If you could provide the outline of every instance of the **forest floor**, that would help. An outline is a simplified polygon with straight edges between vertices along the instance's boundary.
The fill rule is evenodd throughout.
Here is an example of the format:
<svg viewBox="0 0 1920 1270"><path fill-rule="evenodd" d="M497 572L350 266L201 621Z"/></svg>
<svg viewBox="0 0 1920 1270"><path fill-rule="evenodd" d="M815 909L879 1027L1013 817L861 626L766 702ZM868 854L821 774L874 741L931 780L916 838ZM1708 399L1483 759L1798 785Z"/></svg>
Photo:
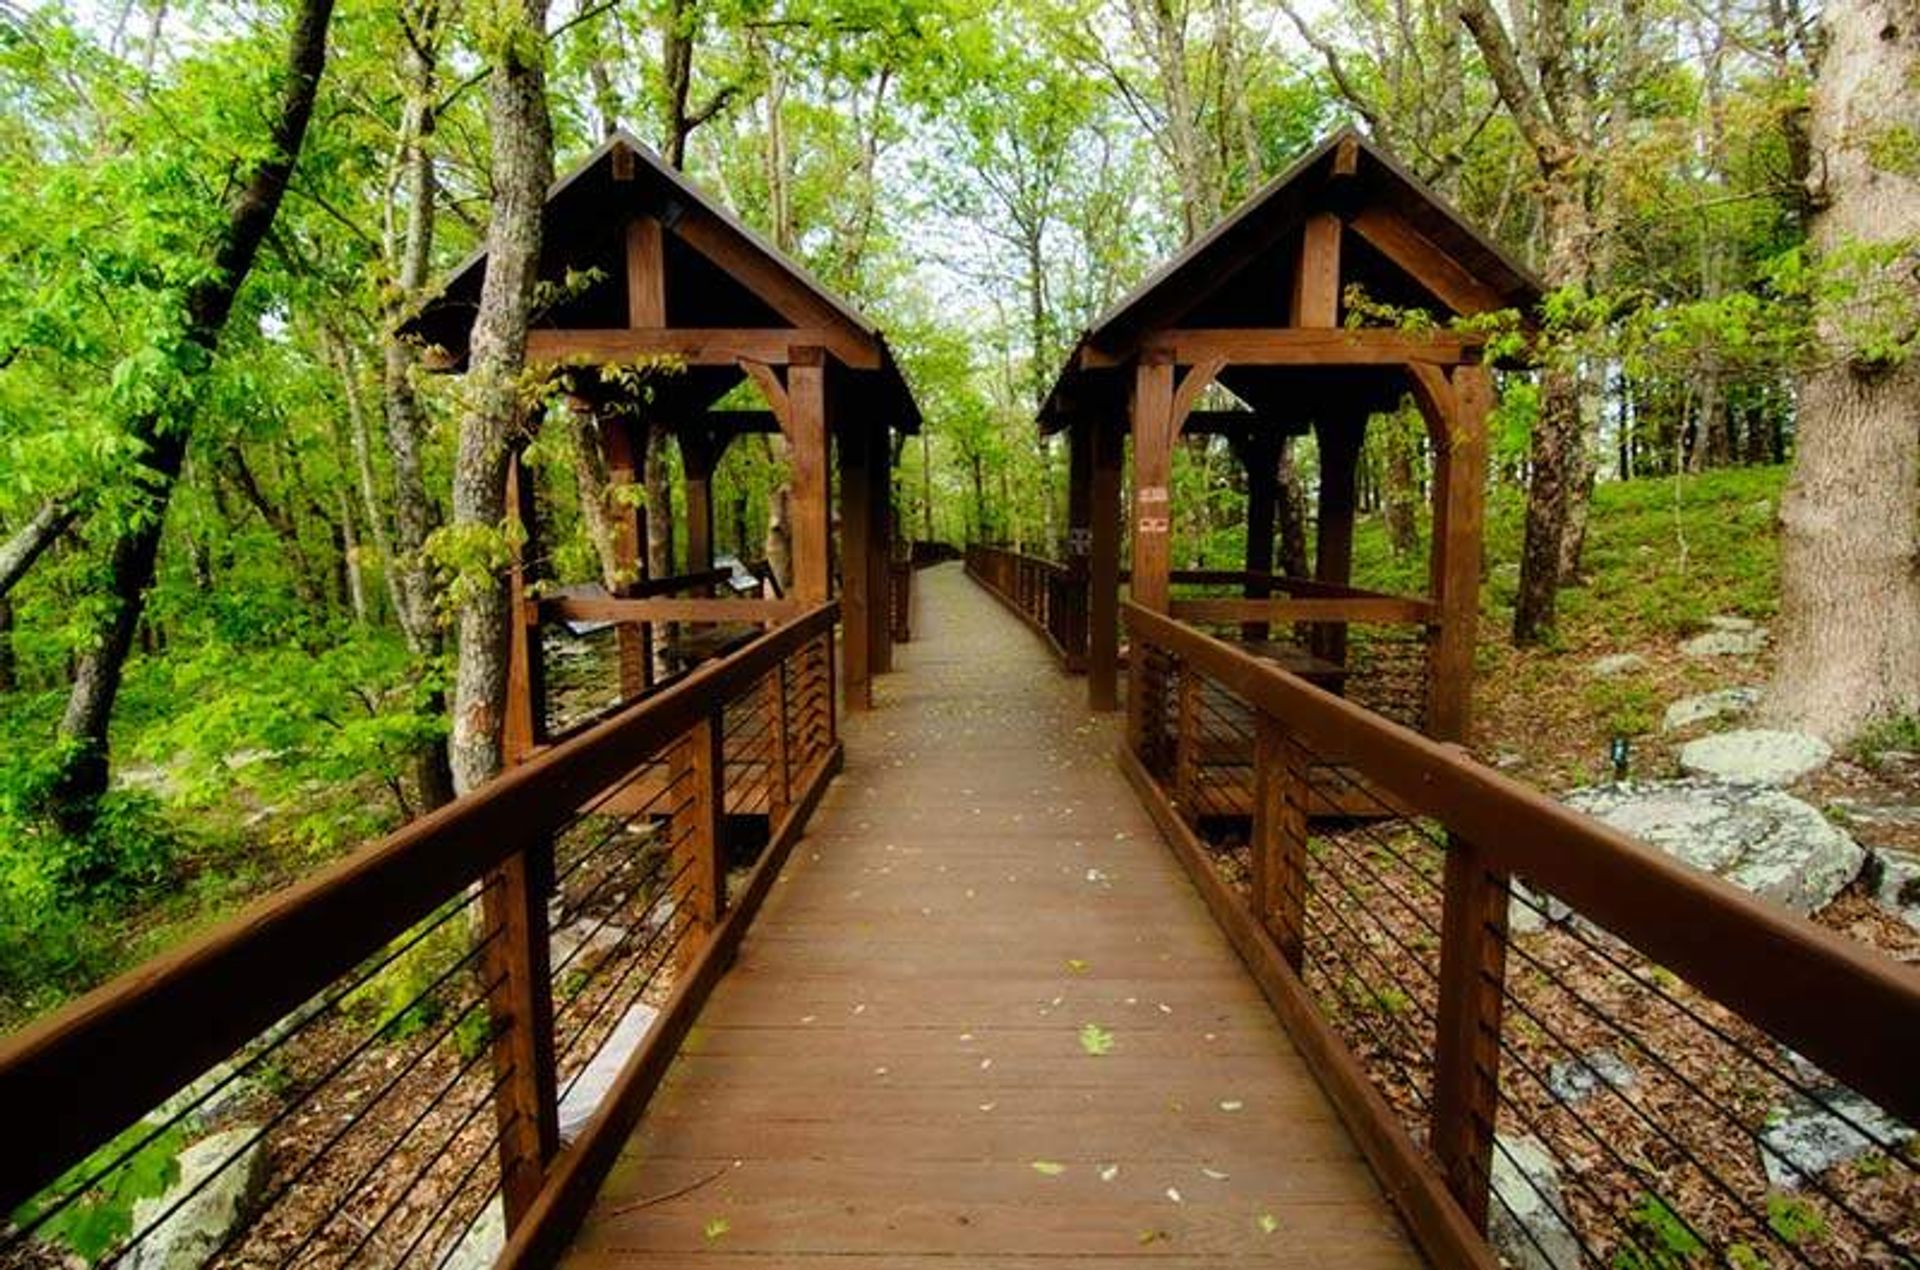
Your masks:
<svg viewBox="0 0 1920 1270"><path fill-rule="evenodd" d="M1706 733L1755 723L1722 719L1666 732L1661 725L1668 705L1688 696L1736 686L1765 690L1774 669L1774 644L1750 656L1692 656L1682 651L1683 642L1708 630L1715 617L1745 618L1770 629L1777 616L1779 596L1778 507L1787 468L1755 467L1597 485L1579 583L1561 592L1556 637L1540 648L1516 649L1509 639L1524 507L1517 495L1497 499L1489 510L1487 551L1490 567L1484 592L1471 745L1477 757L1521 781L1557 794L1613 779L1610 748L1616 736L1627 740L1630 777L1645 780L1679 776L1680 745ZM1864 846L1920 850L1920 819L1905 822L1859 816L1859 808L1920 806L1920 723L1909 721L1876 729L1791 790L1844 826ZM1857 883L1815 919L1905 961L1920 962L1920 934L1879 907ZM1396 560L1380 523L1371 519L1357 533L1355 575L1358 584L1416 593L1421 589L1425 547ZM1596 662L1627 654L1639 660L1615 674L1597 673Z"/></svg>

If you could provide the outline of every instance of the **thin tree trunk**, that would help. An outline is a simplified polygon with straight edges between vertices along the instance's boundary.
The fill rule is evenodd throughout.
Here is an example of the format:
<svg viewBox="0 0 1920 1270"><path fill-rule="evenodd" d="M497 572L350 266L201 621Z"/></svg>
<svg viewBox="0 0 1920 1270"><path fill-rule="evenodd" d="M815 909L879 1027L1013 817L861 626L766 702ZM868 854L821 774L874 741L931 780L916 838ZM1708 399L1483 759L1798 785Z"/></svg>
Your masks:
<svg viewBox="0 0 1920 1270"><path fill-rule="evenodd" d="M1876 717L1920 711L1920 428L1920 362L1910 355L1893 361L1864 361L1856 345L1879 313L1914 311L1920 292L1911 271L1878 270L1844 280L1847 297L1815 312L1819 361L1800 381L1796 463L1782 502L1782 584L1779 656L1768 707L1775 720L1843 743ZM1920 181L1902 159L1879 166L1872 137L1920 134L1920 93L1912 69L1920 63L1920 7L1911 0L1837 0L1824 11L1829 37L1813 100L1810 135L1824 169L1826 202L1814 213L1812 242L1820 268L1848 268L1835 259L1854 247L1911 244L1920 236Z"/></svg>
<svg viewBox="0 0 1920 1270"><path fill-rule="evenodd" d="M155 413L134 419L128 431L142 459L133 478L139 515L130 517L109 548L108 581L109 612L95 642L78 658L68 704L61 723L62 769L54 791L54 814L69 833L89 830L109 777L108 727L127 660L153 578L166 512L188 448L189 429ZM227 210L227 222L204 273L188 287L184 302L185 340L213 356L235 299L274 220L302 146L326 59L326 41L334 0L302 0L295 15L286 62L287 75L265 155L254 164Z"/></svg>
<svg viewBox="0 0 1920 1270"><path fill-rule="evenodd" d="M519 389L541 246L541 213L552 170L551 124L545 94L546 0L516 0L501 17L519 28L500 40L501 51L490 76L488 122L491 136L492 216L487 236L487 266L471 340L453 479L453 524L464 531L501 532L506 521L505 480L509 444L526 413ZM505 701L508 635L508 595L504 572L492 570L463 580L456 618L458 655L449 754L456 790L470 793L499 773Z"/></svg>
<svg viewBox="0 0 1920 1270"><path fill-rule="evenodd" d="M78 510L67 501L56 499L47 502L0 547L0 598L4 598L42 555L78 518Z"/></svg>
<svg viewBox="0 0 1920 1270"><path fill-rule="evenodd" d="M1304 487L1294 449L1295 438L1283 435L1279 442L1277 457L1277 500L1276 505L1281 571L1288 576L1302 578L1310 577L1306 507Z"/></svg>

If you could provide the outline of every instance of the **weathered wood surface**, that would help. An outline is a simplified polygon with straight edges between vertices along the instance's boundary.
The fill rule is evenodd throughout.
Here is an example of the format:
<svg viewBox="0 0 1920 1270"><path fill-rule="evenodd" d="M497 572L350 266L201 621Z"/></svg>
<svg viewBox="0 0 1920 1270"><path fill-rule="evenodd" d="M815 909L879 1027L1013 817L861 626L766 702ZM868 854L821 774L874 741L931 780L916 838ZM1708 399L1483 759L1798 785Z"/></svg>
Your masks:
<svg viewBox="0 0 1920 1270"><path fill-rule="evenodd" d="M607 1183L566 1265L1028 1266L1084 1257L1150 1259L1166 1267L1234 1262L1365 1267L1420 1264L1351 1140L1114 764L1116 723L1087 712L1075 687L1017 621L949 566L921 574L924 637L900 650L901 672L876 683L877 710L848 729L848 762ZM1089 1056L1079 1038L1086 1023L1112 1033L1111 1053ZM1034 1162L1064 1165L1049 1177Z"/></svg>

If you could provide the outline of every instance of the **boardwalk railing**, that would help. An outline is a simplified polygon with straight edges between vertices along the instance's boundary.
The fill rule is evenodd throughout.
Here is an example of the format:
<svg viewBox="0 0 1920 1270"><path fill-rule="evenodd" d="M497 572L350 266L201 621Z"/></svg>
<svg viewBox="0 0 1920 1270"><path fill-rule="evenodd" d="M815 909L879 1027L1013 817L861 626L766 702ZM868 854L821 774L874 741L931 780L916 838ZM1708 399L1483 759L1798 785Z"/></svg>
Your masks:
<svg viewBox="0 0 1920 1270"><path fill-rule="evenodd" d="M970 545L966 551L966 572L999 598L1046 640L1069 671L1083 671L1087 654L1088 612L1087 578L1056 562L998 547Z"/></svg>
<svg viewBox="0 0 1920 1270"><path fill-rule="evenodd" d="M1429 740L1168 617L1126 605L1133 645L1124 767L1348 1123L1386 1188L1438 1265L1495 1265L1484 1235L1510 1264L1543 1267L1920 1265L1920 1010L1920 973L1652 849Z"/></svg>
<svg viewBox="0 0 1920 1270"><path fill-rule="evenodd" d="M192 1213L198 1197L244 1173L251 1212L216 1248L196 1251L218 1264L437 1266L451 1259L494 1207L510 1239L509 1263L549 1255L588 1200L746 928L841 757L834 706L833 604L817 607L305 882L268 897L208 934L131 971L0 1045L0 1105L7 1108L10 1140L0 1158L1 1263L15 1264L29 1242L84 1243L105 1265L149 1251Z"/></svg>

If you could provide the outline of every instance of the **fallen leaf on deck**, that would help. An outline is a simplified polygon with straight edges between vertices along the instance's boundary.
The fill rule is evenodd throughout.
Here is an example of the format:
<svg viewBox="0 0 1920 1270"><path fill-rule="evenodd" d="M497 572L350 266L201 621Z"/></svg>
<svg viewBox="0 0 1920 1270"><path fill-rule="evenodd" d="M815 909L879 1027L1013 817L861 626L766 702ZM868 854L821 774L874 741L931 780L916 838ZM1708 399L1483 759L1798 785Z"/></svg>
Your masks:
<svg viewBox="0 0 1920 1270"><path fill-rule="evenodd" d="M1066 1171L1066 1165L1053 1161L1040 1160L1030 1163L1033 1170L1045 1176L1051 1177L1060 1175Z"/></svg>
<svg viewBox="0 0 1920 1270"><path fill-rule="evenodd" d="M1099 1173L1100 1179L1104 1182L1112 1182L1118 1175L1120 1170L1118 1165L1110 1164L1102 1167Z"/></svg>
<svg viewBox="0 0 1920 1270"><path fill-rule="evenodd" d="M718 1239L730 1231L730 1222L722 1217L714 1217L707 1220L704 1227L704 1235L707 1240L712 1241Z"/></svg>
<svg viewBox="0 0 1920 1270"><path fill-rule="evenodd" d="M1089 963L1084 960L1076 958L1066 960L1066 967L1072 973L1083 973L1089 969Z"/></svg>
<svg viewBox="0 0 1920 1270"><path fill-rule="evenodd" d="M1263 1233L1270 1235L1278 1231L1280 1223L1272 1213L1262 1213L1257 1220L1257 1225Z"/></svg>
<svg viewBox="0 0 1920 1270"><path fill-rule="evenodd" d="M1243 1109L1244 1103L1240 1100L1232 1099L1230 1100L1224 1100L1219 1104L1220 1108L1223 1112L1237 1112Z"/></svg>
<svg viewBox="0 0 1920 1270"><path fill-rule="evenodd" d="M1093 1023L1086 1023L1079 1032L1079 1040L1082 1048L1089 1056L1102 1056L1108 1054L1113 1048L1115 1041L1113 1034Z"/></svg>
<svg viewBox="0 0 1920 1270"><path fill-rule="evenodd" d="M1229 1180L1229 1174L1224 1172L1203 1166L1199 1170L1203 1175L1212 1180L1221 1181Z"/></svg>
<svg viewBox="0 0 1920 1270"><path fill-rule="evenodd" d="M1181 1192L1175 1187L1169 1186L1165 1192L1168 1199L1174 1203L1179 1204L1184 1202Z"/></svg>

